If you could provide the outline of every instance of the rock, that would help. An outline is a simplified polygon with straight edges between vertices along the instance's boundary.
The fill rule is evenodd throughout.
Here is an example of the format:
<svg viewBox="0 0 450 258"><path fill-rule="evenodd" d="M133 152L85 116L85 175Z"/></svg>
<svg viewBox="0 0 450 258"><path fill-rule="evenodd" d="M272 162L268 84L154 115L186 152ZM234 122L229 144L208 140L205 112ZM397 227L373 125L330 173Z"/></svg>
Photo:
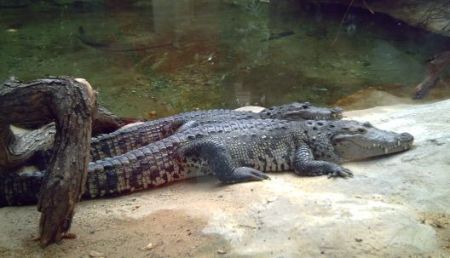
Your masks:
<svg viewBox="0 0 450 258"><path fill-rule="evenodd" d="M155 119L157 116L158 115L156 111L152 110L153 111L148 112L148 118L153 119Z"/></svg>
<svg viewBox="0 0 450 258"><path fill-rule="evenodd" d="M243 106L245 107L241 107L234 110L239 111L249 111L257 113L262 111L264 108L265 107L255 106Z"/></svg>
<svg viewBox="0 0 450 258"><path fill-rule="evenodd" d="M96 257L101 258L99 257L104 257L106 256L102 253L95 251L90 251L89 254L90 257Z"/></svg>
<svg viewBox="0 0 450 258"><path fill-rule="evenodd" d="M392 105L401 104L411 104L415 102L411 98L399 97L396 96L383 91L381 91L371 87L369 87L358 91L353 94L340 99L334 104L347 110L352 110L366 108L371 107Z"/></svg>
<svg viewBox="0 0 450 258"><path fill-rule="evenodd" d="M153 243L149 243L145 248L144 246L144 250L149 250L153 249L154 245L153 247Z"/></svg>
<svg viewBox="0 0 450 258"><path fill-rule="evenodd" d="M432 1L414 0L400 0L396 1L386 0L378 0L376 1L353 1L353 6L367 9L372 12L378 12L387 14L412 26L421 28L446 36L450 36L450 12L448 0L436 0ZM322 0L316 1L316 0L312 2L335 3L347 6L350 1L344 0Z"/></svg>
<svg viewBox="0 0 450 258"><path fill-rule="evenodd" d="M326 249L327 256L364 256L368 253L378 256L445 256L449 254L445 242L450 235L447 231L439 228L446 223L436 223L438 217L445 222L448 217L441 214L450 214L450 189L447 184L450 180L450 161L450 111L450 100L430 104L418 105L392 105L345 113L346 119L369 121L376 126L388 130L412 133L415 138L415 145L413 149L404 153L378 159L343 164L354 172L355 177L348 180L329 180L325 178L297 178L293 176L272 175L272 180L260 185L244 184L236 189L239 199L245 199L246 193L255 198L244 208L237 211L215 211L210 215L209 224L204 230L204 234L220 234L232 244L228 252L229 256L270 256L270 251L285 257L312 257L320 255L322 247L330 247ZM236 227L254 223L258 226L258 230L246 227ZM422 212L427 214L425 225L421 219ZM266 201L273 196L279 197L271 202ZM431 140L438 140L440 145L434 144ZM286 242L286 235L292 238ZM244 189L254 189L253 193ZM433 217L429 214L440 214Z"/></svg>
<svg viewBox="0 0 450 258"><path fill-rule="evenodd" d="M218 252L216 253L220 254L224 254L228 253L224 250L220 249L216 251Z"/></svg>
<svg viewBox="0 0 450 258"><path fill-rule="evenodd" d="M427 104L381 106L364 110L345 112L346 119L369 121L376 126L388 130L411 133L415 138L413 150L378 159L342 164L354 172L354 177L350 179L328 179L324 177L300 177L290 173L272 173L269 181L220 186L214 178L193 180L117 198L81 202L77 211L77 217L85 221L74 221L73 230L81 236L79 241L68 241L45 250L27 247L22 241L35 231L35 223L26 223L37 216L35 207L7 207L0 209L0 222L2 229L0 236L0 253L5 257L47 256L52 257L78 257L80 250L106 250L118 257L140 257L144 255L158 257L169 257L168 252L174 257L211 257L215 256L234 257L318 257L322 254L329 257L449 257L450 221L450 100ZM147 252L141 251L148 243L142 239L150 235L154 248ZM133 200L132 204L142 206L135 211L121 208ZM88 233L93 229L98 230L94 236ZM185 234L189 228L193 235ZM227 251L222 256L218 251ZM18 224L23 231L17 231ZM173 245L160 245L173 242Z"/></svg>

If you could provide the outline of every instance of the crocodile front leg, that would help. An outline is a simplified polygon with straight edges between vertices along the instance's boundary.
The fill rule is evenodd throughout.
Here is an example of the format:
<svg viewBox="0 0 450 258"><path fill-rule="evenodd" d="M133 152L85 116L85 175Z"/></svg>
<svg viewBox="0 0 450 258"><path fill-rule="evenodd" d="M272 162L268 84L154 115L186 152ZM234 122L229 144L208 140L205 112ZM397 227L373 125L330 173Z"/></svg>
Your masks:
<svg viewBox="0 0 450 258"><path fill-rule="evenodd" d="M237 167L231 156L229 151L224 144L212 139L205 139L192 142L183 147L178 151L178 155L182 158L193 157L194 161L196 158L205 160L216 177L223 183L228 184L252 181L259 181L270 178L264 173L251 167Z"/></svg>
<svg viewBox="0 0 450 258"><path fill-rule="evenodd" d="M319 160L315 160L311 149L306 143L302 143L297 149L295 153L294 162L294 172L299 175L306 176L314 176L327 175L330 177L352 177L353 175L351 171L337 164L331 162Z"/></svg>

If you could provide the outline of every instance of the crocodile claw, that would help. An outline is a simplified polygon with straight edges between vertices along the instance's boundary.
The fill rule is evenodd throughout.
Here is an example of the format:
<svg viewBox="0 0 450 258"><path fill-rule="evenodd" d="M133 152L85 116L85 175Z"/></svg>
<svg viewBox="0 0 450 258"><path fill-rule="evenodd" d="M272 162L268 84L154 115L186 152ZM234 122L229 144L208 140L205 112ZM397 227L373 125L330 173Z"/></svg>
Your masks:
<svg viewBox="0 0 450 258"><path fill-rule="evenodd" d="M241 177L249 177L249 179L253 179L257 181L262 180L269 179L269 176L265 174L265 173L255 169L248 167L239 167L234 170L234 174Z"/></svg>
<svg viewBox="0 0 450 258"><path fill-rule="evenodd" d="M334 170L330 173L328 174L328 178L334 178L339 177L346 178L353 177L353 174L349 169L341 167L338 167L338 168Z"/></svg>
<svg viewBox="0 0 450 258"><path fill-rule="evenodd" d="M258 170L248 167L238 167L233 170L233 174L232 175L228 180L224 181L224 183L235 183L251 181L260 181L269 179L271 178L264 173Z"/></svg>

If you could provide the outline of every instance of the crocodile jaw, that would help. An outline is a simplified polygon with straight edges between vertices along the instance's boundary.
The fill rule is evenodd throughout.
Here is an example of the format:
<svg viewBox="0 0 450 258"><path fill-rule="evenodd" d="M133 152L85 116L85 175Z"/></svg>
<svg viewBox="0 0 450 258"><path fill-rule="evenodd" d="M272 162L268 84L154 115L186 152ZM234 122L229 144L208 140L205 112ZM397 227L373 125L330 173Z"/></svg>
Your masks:
<svg viewBox="0 0 450 258"><path fill-rule="evenodd" d="M401 133L399 134L392 132L380 130L369 130L366 133L353 135L343 134L334 136L332 140L333 146L336 153L344 161L349 161L366 159L401 152L409 149L412 147L414 138L410 133Z"/></svg>

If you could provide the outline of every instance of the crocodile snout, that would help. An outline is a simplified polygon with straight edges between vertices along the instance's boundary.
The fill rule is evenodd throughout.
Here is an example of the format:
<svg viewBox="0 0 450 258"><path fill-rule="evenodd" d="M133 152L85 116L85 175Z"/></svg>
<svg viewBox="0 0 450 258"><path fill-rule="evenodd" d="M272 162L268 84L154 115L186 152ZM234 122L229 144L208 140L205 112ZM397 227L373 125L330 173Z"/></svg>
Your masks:
<svg viewBox="0 0 450 258"><path fill-rule="evenodd" d="M412 142L414 139L413 135L412 135L408 133L405 132L400 134L400 138L402 142Z"/></svg>
<svg viewBox="0 0 450 258"><path fill-rule="evenodd" d="M344 110L343 109L338 107L335 107L331 109L332 116L337 119L338 119L342 118L342 114Z"/></svg>

